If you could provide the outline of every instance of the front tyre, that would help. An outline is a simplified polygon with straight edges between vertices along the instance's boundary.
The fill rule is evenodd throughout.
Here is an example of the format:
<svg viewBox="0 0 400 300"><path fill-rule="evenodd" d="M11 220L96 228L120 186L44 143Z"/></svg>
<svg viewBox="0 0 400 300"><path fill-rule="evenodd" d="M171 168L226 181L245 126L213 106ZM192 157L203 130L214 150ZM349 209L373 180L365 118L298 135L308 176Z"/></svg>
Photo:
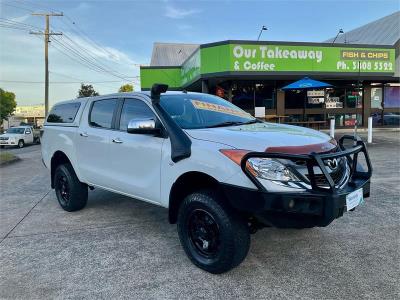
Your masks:
<svg viewBox="0 0 400 300"><path fill-rule="evenodd" d="M76 211L84 208L87 202L88 194L88 190L87 185L80 182L75 173L71 164L64 164L58 166L55 172L54 177L54 185L57 198L60 205L63 209L69 212Z"/></svg>
<svg viewBox="0 0 400 300"><path fill-rule="evenodd" d="M25 146L24 139L23 141L22 139L18 141L18 146L19 148L23 148Z"/></svg>
<svg viewBox="0 0 400 300"><path fill-rule="evenodd" d="M211 273L218 274L229 271L240 264L246 256L248 252L250 244L250 233L246 222L231 209L220 204L220 195L214 191L204 190L191 194L186 197L179 210L177 223L179 237L182 245L187 255L194 264L202 269Z"/></svg>

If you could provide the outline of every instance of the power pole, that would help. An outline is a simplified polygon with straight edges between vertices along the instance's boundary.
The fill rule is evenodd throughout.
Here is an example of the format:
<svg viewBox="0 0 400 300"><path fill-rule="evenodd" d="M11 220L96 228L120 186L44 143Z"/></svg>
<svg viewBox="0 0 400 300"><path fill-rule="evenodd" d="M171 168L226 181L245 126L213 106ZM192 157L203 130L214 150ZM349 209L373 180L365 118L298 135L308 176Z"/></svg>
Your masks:
<svg viewBox="0 0 400 300"><path fill-rule="evenodd" d="M62 35L61 31L60 33L50 31L50 24L49 20L51 16L63 16L63 13L32 13L33 16L44 16L46 25L45 30L44 32L39 31L35 32L31 31L30 34L41 35L45 36L44 37L45 47L45 117L47 117L49 108L49 81L48 60L48 45L50 41L50 36L53 35Z"/></svg>

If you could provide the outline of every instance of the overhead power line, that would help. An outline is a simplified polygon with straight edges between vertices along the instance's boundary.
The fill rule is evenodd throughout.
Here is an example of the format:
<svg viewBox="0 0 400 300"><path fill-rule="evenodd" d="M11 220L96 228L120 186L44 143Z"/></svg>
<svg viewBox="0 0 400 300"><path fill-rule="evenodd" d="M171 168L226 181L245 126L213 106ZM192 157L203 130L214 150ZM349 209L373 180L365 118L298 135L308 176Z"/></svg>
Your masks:
<svg viewBox="0 0 400 300"><path fill-rule="evenodd" d="M80 80L82 81L49 81L53 84L68 84L85 83L92 84L111 83L120 83L124 82L120 80L106 81L86 81ZM33 84L43 84L46 82L44 81L27 81L9 80L0 80L0 82L11 83Z"/></svg>
<svg viewBox="0 0 400 300"><path fill-rule="evenodd" d="M74 60L78 60L78 62L84 65L88 68L100 73L111 75L111 76L116 77L125 81L130 81L129 79L118 75L106 69L83 54L82 51L79 51L70 46L59 39L53 39L53 41L65 50L67 51L67 53L58 48L57 46L53 44L53 46L65 55L69 57Z"/></svg>
<svg viewBox="0 0 400 300"><path fill-rule="evenodd" d="M8 3L2 2L2 6L3 5L16 8L20 9L33 13L34 11L25 7L20 7L22 6L15 5Z"/></svg>

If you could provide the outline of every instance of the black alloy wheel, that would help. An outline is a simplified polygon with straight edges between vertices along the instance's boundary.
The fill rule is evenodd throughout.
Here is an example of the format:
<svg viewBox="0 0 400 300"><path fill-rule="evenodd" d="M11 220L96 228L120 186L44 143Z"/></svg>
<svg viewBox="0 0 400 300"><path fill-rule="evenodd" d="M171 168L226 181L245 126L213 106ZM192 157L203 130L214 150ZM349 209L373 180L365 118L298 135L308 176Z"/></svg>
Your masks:
<svg viewBox="0 0 400 300"><path fill-rule="evenodd" d="M207 258L211 258L217 255L220 243L220 234L218 225L214 219L211 214L201 209L196 209L191 212L188 218L188 223L189 235L190 241L200 254Z"/></svg>
<svg viewBox="0 0 400 300"><path fill-rule="evenodd" d="M70 198L70 189L68 181L66 177L67 176L62 175L60 176L59 176L57 181L56 184L56 190L58 194L59 192L59 199L61 203L62 206L67 206L69 202Z"/></svg>

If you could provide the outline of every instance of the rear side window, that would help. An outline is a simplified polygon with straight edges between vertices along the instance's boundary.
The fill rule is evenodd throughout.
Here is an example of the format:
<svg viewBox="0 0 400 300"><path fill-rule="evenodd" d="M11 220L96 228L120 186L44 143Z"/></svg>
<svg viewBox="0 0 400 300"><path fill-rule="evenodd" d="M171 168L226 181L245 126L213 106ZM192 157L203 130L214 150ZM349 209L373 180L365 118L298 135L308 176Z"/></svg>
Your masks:
<svg viewBox="0 0 400 300"><path fill-rule="evenodd" d="M93 103L89 118L89 122L90 126L109 129L112 128L112 122L115 109L117 105L117 99L107 99L103 100L100 100Z"/></svg>
<svg viewBox="0 0 400 300"><path fill-rule="evenodd" d="M78 111L80 106L80 103L65 103L67 104L63 104L55 105L50 112L48 118L47 117L47 122L52 123L71 123L73 122Z"/></svg>

